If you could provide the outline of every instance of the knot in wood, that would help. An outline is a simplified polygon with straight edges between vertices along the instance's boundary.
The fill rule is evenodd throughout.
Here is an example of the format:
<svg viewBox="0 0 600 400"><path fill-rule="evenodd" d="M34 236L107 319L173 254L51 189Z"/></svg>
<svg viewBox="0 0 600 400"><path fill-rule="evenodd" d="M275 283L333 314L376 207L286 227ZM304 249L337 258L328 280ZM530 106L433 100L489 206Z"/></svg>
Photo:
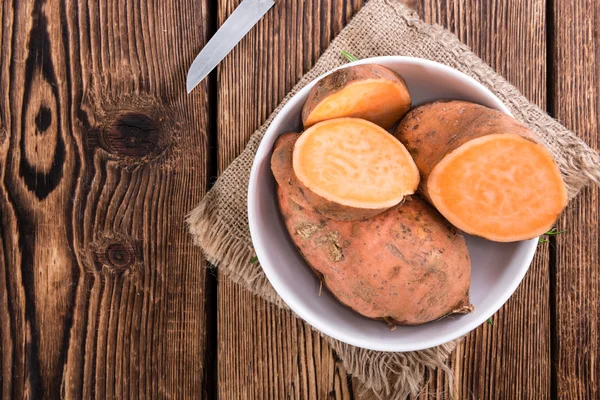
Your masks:
<svg viewBox="0 0 600 400"><path fill-rule="evenodd" d="M100 235L97 239L90 244L90 254L93 258L93 262L97 271L114 275L122 275L135 273L140 270L141 262L141 245L128 236L120 233L105 233Z"/></svg>
<svg viewBox="0 0 600 400"><path fill-rule="evenodd" d="M110 265L118 269L124 269L131 265L135 261L135 256L132 252L132 249L128 249L122 244L117 244L109 245L106 251L106 258Z"/></svg>
<svg viewBox="0 0 600 400"><path fill-rule="evenodd" d="M35 122L37 129L37 134L42 133L46 131L50 127L52 120L52 113L49 107L42 105L39 109L37 114L35 118Z"/></svg>
<svg viewBox="0 0 600 400"><path fill-rule="evenodd" d="M126 157L141 158L154 155L158 152L160 136L160 130L159 125L149 116L142 113L131 112L120 115L111 123L107 126L102 135L103 146L109 152L117 156Z"/></svg>

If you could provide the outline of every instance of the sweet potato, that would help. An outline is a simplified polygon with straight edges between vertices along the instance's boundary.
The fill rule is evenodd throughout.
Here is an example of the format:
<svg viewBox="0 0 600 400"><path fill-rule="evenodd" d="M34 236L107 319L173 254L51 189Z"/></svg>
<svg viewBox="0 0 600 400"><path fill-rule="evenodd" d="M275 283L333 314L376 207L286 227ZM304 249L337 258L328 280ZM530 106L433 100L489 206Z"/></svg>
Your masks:
<svg viewBox="0 0 600 400"><path fill-rule="evenodd" d="M409 153L399 141L382 128L368 121L354 118L339 118L318 123L304 132L294 144L292 138L281 139L280 144L286 146L275 150L278 160L272 164L276 178L281 186L286 187L286 181L291 183L292 196L300 205L304 205L299 196L303 194L304 200L316 210L330 218L344 220L353 220L366 218L380 213L401 202L405 196L414 193L419 183L419 172ZM293 145L292 160L293 171L279 169L287 168L285 157ZM288 177L294 174L298 182Z"/></svg>
<svg viewBox="0 0 600 400"><path fill-rule="evenodd" d="M535 142L532 132L528 128L502 112L464 101L439 101L414 108L402 121L396 131L396 136L410 151L421 173L422 179L419 191L432 204L454 225L468 233L499 242L508 242L534 238L542 234L551 228L568 201L566 188L559 169L549 152L541 145Z"/></svg>
<svg viewBox="0 0 600 400"><path fill-rule="evenodd" d="M304 258L334 296L347 306L367 317L381 319L393 324L412 325L425 323L455 313L468 313L473 309L468 296L470 281L470 259L466 244L461 232L448 223L437 211L416 196L376 217L361 221L340 221L330 220L311 210L302 207L293 202L287 192L278 186L278 197L281 213L290 236Z"/></svg>
<svg viewBox="0 0 600 400"><path fill-rule="evenodd" d="M302 119L305 129L320 121L342 117L354 117L368 120L388 130L407 113L411 106L411 98L404 80L400 75L385 67L373 64L363 64L340 69L321 79L311 90L302 111Z"/></svg>
<svg viewBox="0 0 600 400"><path fill-rule="evenodd" d="M330 218L338 220L352 220L365 219L376 215L384 211L380 209L364 209L344 206L328 200L314 193L299 181L293 169L292 158L294 146L300 134L296 133L287 133L279 136L274 144L274 148L271 160L271 168L278 185L285 191L292 201L304 208L312 209Z"/></svg>

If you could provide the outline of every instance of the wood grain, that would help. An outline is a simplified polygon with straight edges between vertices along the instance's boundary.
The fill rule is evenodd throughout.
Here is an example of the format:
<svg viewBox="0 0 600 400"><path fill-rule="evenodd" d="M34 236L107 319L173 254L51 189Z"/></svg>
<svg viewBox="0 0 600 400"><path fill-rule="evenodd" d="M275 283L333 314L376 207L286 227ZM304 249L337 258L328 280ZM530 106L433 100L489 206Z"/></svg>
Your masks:
<svg viewBox="0 0 600 400"><path fill-rule="evenodd" d="M192 245L183 223L184 216L201 198L211 173L222 172L242 150L249 137L361 6L362 0L280 0L207 80L188 96L183 92L187 67L213 31L235 8L240 0L86 1L33 0L26 2L3 0L0 6L0 304L0 398L96 398L357 399L361 386L347 375L339 361L318 334L289 314L262 301L223 278L214 294L199 250ZM600 394L600 262L599 189L585 189L569 207L558 226L569 231L541 247L528 274L510 301L487 323L470 334L449 362L456 375L453 385L440 374L433 374L419 398L483 399L599 398ZM406 0L425 20L445 26L531 99L576 132L591 146L599 150L600 5L586 0L492 0Z"/></svg>
<svg viewBox="0 0 600 400"><path fill-rule="evenodd" d="M551 277L554 281L553 301L555 305L552 356L555 373L554 391L557 397L563 399L600 399L600 207L598 187L584 189L569 206L560 220L558 229L568 231L554 240L556 265ZM552 83L551 110L555 118L574 131L595 150L600 150L600 32L597 27L600 22L600 2L584 0L572 1L555 0L550 17L552 21L552 57L554 68Z"/></svg>
<svg viewBox="0 0 600 400"><path fill-rule="evenodd" d="M421 398L445 398L452 392L460 399L540 399L549 398L551 385L549 277L549 251L547 244L539 248L529 272L515 293L492 319L493 326L486 323L471 333L452 356L451 363L455 375L454 388L439 375L433 376L429 386L423 392ZM520 90L531 101L544 109L546 105L546 2L542 0L479 1L473 0L420 0L413 5L425 21L442 25L454 33L479 56Z"/></svg>
<svg viewBox="0 0 600 400"><path fill-rule="evenodd" d="M208 158L206 84L189 97L184 94L185 68L206 39L206 1L166 2L123 0L111 2L35 0L30 2L4 1L0 10L3 23L0 44L0 239L0 387L3 398L118 398L196 397L203 391L204 323L204 262L198 249L193 247L183 224L184 215L199 200L206 187Z"/></svg>
<svg viewBox="0 0 600 400"><path fill-rule="evenodd" d="M218 340L219 352L218 375L218 398L229 399L347 399L352 397L352 387L342 366L322 339L288 312L274 308L264 301L258 299L226 279L220 279L218 286ZM280 2L263 18L222 63L218 71L218 168L220 172L242 151L251 133L257 129L296 82L312 65L361 4L361 0L287 0ZM219 24L223 23L240 1L219 0Z"/></svg>

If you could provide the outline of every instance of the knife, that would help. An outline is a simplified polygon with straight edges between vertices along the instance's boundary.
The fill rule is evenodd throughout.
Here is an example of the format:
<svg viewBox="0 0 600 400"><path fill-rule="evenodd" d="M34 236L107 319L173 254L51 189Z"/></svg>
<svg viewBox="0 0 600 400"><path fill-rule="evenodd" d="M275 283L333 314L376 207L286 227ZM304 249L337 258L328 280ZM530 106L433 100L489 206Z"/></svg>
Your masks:
<svg viewBox="0 0 600 400"><path fill-rule="evenodd" d="M243 0L230 16L199 53L193 62L188 72L186 85L188 94L210 73L274 4L276 0Z"/></svg>

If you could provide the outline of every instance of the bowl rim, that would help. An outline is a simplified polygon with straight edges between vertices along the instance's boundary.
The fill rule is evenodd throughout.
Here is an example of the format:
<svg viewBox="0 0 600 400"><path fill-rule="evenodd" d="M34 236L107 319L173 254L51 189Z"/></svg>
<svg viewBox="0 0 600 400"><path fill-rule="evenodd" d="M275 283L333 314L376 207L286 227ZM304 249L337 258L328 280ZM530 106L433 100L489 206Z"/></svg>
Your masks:
<svg viewBox="0 0 600 400"><path fill-rule="evenodd" d="M505 304L521 283L531 264L538 244L538 238L523 241L526 245L524 258L520 269L502 295L495 299L489 309L492 313L486 313L459 328L438 337L411 344L396 343L392 345L386 341L361 339L348 334L340 330L331 329L329 324L325 323L315 315L318 313L302 304L290 301L283 283L276 275L273 268L269 265L259 263L270 283L278 294L294 313L320 332L342 342L358 347L376 351L391 352L403 352L423 350L444 344L461 337L472 331L491 317ZM471 77L449 66L430 60L407 56L378 56L359 60L339 66L319 76L308 83L294 95L288 101L271 121L259 145L254 158L249 179L247 200L249 228L256 255L259 261L266 259L267 247L262 245L261 235L257 231L255 219L256 213L252 211L256 202L254 194L258 183L258 164L257 160L262 159L272 151L271 147L267 146L265 138L276 134L274 126L285 117L285 110L307 94L317 81L339 69L361 64L376 64L388 61L411 63L441 70L442 73L452 76L483 92L485 96L494 102L497 109L511 116L511 112L501 100L486 87Z"/></svg>

